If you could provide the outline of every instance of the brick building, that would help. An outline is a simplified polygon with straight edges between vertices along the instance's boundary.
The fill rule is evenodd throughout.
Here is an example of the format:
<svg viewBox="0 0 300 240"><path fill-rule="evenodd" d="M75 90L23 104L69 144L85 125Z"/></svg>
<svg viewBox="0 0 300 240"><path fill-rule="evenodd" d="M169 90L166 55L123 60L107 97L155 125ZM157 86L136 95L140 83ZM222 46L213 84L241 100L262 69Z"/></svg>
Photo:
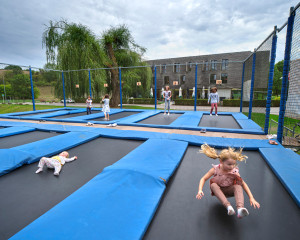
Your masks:
<svg viewBox="0 0 300 240"><path fill-rule="evenodd" d="M207 98L208 89L211 87L216 86L216 80L222 80L222 85L217 85L219 94L222 99L226 98L227 99L232 98L235 89L241 89L243 62L251 53L250 51L245 51L243 52L239 52L205 55L185 57L164 59L152 60L146 61L150 65L156 65L157 69L157 89L161 89L167 85L173 90L177 89L174 93L178 94L177 90L181 87L184 97L191 97L191 90L195 85L195 64L197 63L198 68L197 75L198 98L202 98L203 86L205 90L205 94L204 98Z"/></svg>

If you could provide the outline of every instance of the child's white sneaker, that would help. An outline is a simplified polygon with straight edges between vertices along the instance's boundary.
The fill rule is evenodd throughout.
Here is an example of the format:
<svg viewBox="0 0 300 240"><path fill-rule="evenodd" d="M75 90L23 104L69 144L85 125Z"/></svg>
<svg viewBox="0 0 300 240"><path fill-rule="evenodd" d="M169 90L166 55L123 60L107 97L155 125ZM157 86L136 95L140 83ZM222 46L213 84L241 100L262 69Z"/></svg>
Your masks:
<svg viewBox="0 0 300 240"><path fill-rule="evenodd" d="M54 175L57 176L60 174L58 172L54 172Z"/></svg>
<svg viewBox="0 0 300 240"><path fill-rule="evenodd" d="M227 207L228 215L230 216L235 214L235 212L232 206L231 205Z"/></svg>
<svg viewBox="0 0 300 240"><path fill-rule="evenodd" d="M166 113L163 114L166 115Z"/></svg>
<svg viewBox="0 0 300 240"><path fill-rule="evenodd" d="M218 116L218 114L215 115Z"/></svg>
<svg viewBox="0 0 300 240"><path fill-rule="evenodd" d="M237 217L240 218L242 218L249 215L249 213L247 209L245 208L240 208L237 210L238 214Z"/></svg>
<svg viewBox="0 0 300 240"><path fill-rule="evenodd" d="M35 173L37 174L43 171L43 169L42 168L38 168L38 169Z"/></svg>
<svg viewBox="0 0 300 240"><path fill-rule="evenodd" d="M212 114L209 115L212 116Z"/></svg>
<svg viewBox="0 0 300 240"><path fill-rule="evenodd" d="M167 114L170 115L170 113Z"/></svg>

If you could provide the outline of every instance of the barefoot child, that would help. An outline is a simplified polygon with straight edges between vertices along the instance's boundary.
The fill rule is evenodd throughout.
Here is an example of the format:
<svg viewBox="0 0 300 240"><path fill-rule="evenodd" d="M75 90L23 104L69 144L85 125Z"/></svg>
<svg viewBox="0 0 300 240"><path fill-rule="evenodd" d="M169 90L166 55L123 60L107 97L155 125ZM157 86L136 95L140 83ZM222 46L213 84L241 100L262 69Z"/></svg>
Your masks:
<svg viewBox="0 0 300 240"><path fill-rule="evenodd" d="M211 90L211 92L209 96L208 103L208 105L210 101L211 103L210 117L211 115L212 117L212 112L215 107L215 115L218 116L217 111L217 109L219 101L219 96L217 92L217 88L215 87L214 86Z"/></svg>
<svg viewBox="0 0 300 240"><path fill-rule="evenodd" d="M214 159L219 158L221 163L218 165L214 165L201 179L199 185L199 190L196 196L197 199L201 199L204 195L203 190L204 183L213 176L210 180L210 184L211 194L216 196L224 206L227 210L228 215L234 215L235 211L226 197L235 197L237 210L237 217L240 218L250 215L248 211L244 206L243 188L249 197L251 206L255 208L260 208L260 204L255 200L247 184L243 181L238 172L237 161L242 161L246 160L247 156L242 155L242 149L236 153L232 148L225 149L221 151L220 155L218 155L215 149L211 147L205 144L201 146L200 152L203 153L209 157Z"/></svg>
<svg viewBox="0 0 300 240"><path fill-rule="evenodd" d="M70 162L76 160L77 158L77 156L71 157L73 158L67 158L69 157L69 153L65 151L56 156L54 156L50 158L42 157L39 162L38 167L39 167L36 173L39 173L43 171L43 168L45 164L49 168L54 168L54 175L58 176L60 172L62 167L66 162Z"/></svg>
<svg viewBox="0 0 300 240"><path fill-rule="evenodd" d="M87 109L87 115L92 114L91 110L92 106L92 100L90 96L89 96L87 100L86 99Z"/></svg>
<svg viewBox="0 0 300 240"><path fill-rule="evenodd" d="M110 110L109 101L110 101L109 99L109 95L107 94L103 97L102 102L104 103L103 106L102 111L103 111L105 116L105 120L109 120L109 114Z"/></svg>
<svg viewBox="0 0 300 240"><path fill-rule="evenodd" d="M169 86L166 86L165 89L167 90L163 91L163 97L165 100L165 101L164 116L166 113L166 109L168 109L168 114L169 116L170 108L170 101L172 94L170 90L169 91Z"/></svg>

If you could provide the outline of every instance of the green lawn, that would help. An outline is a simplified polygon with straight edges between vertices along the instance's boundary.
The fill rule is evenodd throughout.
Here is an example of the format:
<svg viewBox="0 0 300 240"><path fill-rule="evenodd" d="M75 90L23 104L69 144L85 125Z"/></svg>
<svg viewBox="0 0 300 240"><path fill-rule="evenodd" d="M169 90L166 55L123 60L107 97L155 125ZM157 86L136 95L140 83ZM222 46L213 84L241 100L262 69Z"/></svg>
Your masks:
<svg viewBox="0 0 300 240"><path fill-rule="evenodd" d="M33 109L32 105L27 105L9 104L0 104L0 114L10 113L19 112L32 111ZM61 106L57 106L39 105L35 105L37 111L38 110L50 109L57 108L62 108Z"/></svg>

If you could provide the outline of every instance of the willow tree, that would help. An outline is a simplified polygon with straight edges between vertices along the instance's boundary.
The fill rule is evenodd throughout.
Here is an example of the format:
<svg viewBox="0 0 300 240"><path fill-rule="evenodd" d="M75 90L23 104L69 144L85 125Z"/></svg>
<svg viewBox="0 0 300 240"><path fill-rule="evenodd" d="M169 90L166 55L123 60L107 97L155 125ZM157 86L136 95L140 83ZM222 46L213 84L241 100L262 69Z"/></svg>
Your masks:
<svg viewBox="0 0 300 240"><path fill-rule="evenodd" d="M119 71L118 67L122 66L123 67L128 65L132 66L142 61L137 61L137 56L141 56L145 51L146 49L136 44L128 28L124 24L116 27L112 27L108 30L102 34L102 45L105 51L107 58L104 64L108 67L110 72L112 95L111 102L111 106L116 107L120 103L119 76Z"/></svg>
<svg viewBox="0 0 300 240"><path fill-rule="evenodd" d="M43 34L43 46L46 50L47 63L56 64L58 69L64 70L66 95L73 97L84 97L89 94L89 76L87 70L77 71L71 71L69 70L89 69L100 68L104 66L103 63L106 57L97 38L90 29L80 24L72 23L68 23L65 21L51 22L50 23ZM102 71L98 71L98 74L93 73L92 86L102 86L105 81L105 73ZM62 82L58 80L55 90L57 95L62 96ZM100 89L97 87L96 95ZM79 88L75 87L79 84Z"/></svg>

